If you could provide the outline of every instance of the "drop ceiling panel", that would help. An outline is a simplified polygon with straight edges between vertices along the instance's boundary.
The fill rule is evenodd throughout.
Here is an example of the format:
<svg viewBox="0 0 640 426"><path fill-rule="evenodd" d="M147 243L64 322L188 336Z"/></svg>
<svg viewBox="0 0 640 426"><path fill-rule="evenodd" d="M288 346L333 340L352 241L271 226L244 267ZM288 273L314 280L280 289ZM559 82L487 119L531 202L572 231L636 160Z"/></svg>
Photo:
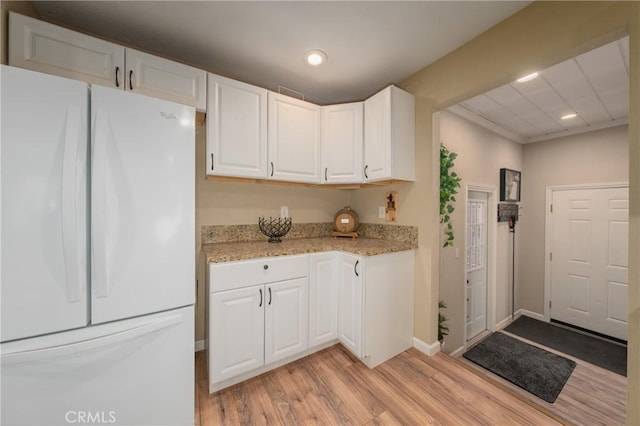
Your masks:
<svg viewBox="0 0 640 426"><path fill-rule="evenodd" d="M614 119L619 119L627 116L628 106L628 75L623 56L616 41L593 51L585 53L576 58L586 77L594 88L606 108Z"/></svg>
<svg viewBox="0 0 640 426"><path fill-rule="evenodd" d="M459 104L477 115L473 120L480 124L485 120L491 130L489 123L497 125L516 135L512 139L518 142L543 140L598 128L613 126L626 123L628 119L628 58L629 54L628 37L608 44L539 72L538 78L523 83L513 82L490 91ZM578 114L575 118L561 121L561 116L574 112Z"/></svg>
<svg viewBox="0 0 640 426"><path fill-rule="evenodd" d="M568 100L570 108L574 110L586 123L591 124L599 122L609 115L602 103L596 95L592 87L575 60L570 60L561 63L544 71L544 78L563 98Z"/></svg>

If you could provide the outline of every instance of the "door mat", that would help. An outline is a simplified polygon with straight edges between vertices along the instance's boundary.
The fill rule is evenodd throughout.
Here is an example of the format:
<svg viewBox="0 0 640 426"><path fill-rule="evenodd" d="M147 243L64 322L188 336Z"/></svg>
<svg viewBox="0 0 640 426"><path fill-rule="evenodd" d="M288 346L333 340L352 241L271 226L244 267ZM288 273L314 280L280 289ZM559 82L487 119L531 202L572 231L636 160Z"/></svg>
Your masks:
<svg viewBox="0 0 640 426"><path fill-rule="evenodd" d="M576 366L575 362L498 332L491 335L466 352L463 356L471 361L509 381L538 397L553 404Z"/></svg>
<svg viewBox="0 0 640 426"><path fill-rule="evenodd" d="M627 346L615 343L568 329L549 323L541 321L525 316L521 316L507 327L505 331L535 342L621 375L627 376Z"/></svg>

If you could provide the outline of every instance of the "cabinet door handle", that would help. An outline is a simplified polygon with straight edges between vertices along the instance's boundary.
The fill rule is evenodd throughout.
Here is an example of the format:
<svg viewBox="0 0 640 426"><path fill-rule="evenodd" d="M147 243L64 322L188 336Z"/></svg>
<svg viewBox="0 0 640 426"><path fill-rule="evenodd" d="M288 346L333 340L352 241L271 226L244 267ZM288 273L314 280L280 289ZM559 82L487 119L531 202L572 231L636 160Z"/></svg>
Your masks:
<svg viewBox="0 0 640 426"><path fill-rule="evenodd" d="M211 169L213 172L214 168L214 155L215 154L211 153Z"/></svg>
<svg viewBox="0 0 640 426"><path fill-rule="evenodd" d="M133 70L130 70L129 77L129 86L130 90L133 90L133 86L132 82L133 78Z"/></svg>
<svg viewBox="0 0 640 426"><path fill-rule="evenodd" d="M272 162L270 163L271 167L271 171L270 176L272 177L274 173L274 163Z"/></svg>
<svg viewBox="0 0 640 426"><path fill-rule="evenodd" d="M268 305L271 305L272 299L272 294L271 287L269 287L269 300Z"/></svg>
<svg viewBox="0 0 640 426"><path fill-rule="evenodd" d="M329 180L327 178L327 174L328 168L325 168L324 174L325 176L325 181Z"/></svg>
<svg viewBox="0 0 640 426"><path fill-rule="evenodd" d="M367 172L368 166L369 165L365 165L364 170L364 175L367 180L368 178Z"/></svg>
<svg viewBox="0 0 640 426"><path fill-rule="evenodd" d="M118 81L118 76L120 69L120 67L118 66L116 66L115 75L115 83L116 87L120 87L119 80Z"/></svg>
<svg viewBox="0 0 640 426"><path fill-rule="evenodd" d="M260 296L260 300L259 307L262 307L263 301L263 294L262 289L259 289Z"/></svg>
<svg viewBox="0 0 640 426"><path fill-rule="evenodd" d="M359 278L359 273L357 269L358 263L359 265L359 261L358 259L354 265L354 272L357 278L358 276Z"/></svg>

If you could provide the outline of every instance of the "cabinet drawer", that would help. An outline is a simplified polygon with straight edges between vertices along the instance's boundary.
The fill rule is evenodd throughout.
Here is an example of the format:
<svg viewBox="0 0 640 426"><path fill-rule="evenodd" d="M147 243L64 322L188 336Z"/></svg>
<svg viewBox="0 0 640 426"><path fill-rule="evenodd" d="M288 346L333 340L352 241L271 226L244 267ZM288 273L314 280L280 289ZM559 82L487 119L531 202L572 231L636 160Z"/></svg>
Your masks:
<svg viewBox="0 0 640 426"><path fill-rule="evenodd" d="M291 256L275 257L243 261L213 264L209 265L210 292L215 292L241 288L249 286L293 279L308 276L309 264L308 254Z"/></svg>

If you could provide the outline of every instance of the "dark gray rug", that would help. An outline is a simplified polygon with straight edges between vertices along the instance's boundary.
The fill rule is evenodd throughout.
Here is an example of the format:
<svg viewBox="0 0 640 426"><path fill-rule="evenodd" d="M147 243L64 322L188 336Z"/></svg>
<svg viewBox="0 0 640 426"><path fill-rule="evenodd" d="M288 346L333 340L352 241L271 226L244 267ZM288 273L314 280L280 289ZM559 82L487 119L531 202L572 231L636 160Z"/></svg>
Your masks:
<svg viewBox="0 0 640 426"><path fill-rule="evenodd" d="M553 404L577 364L573 361L528 344L497 331L466 352L463 356L473 362L509 381L542 399Z"/></svg>
<svg viewBox="0 0 640 426"><path fill-rule="evenodd" d="M564 328L563 327L524 316L522 316L505 328L505 331L522 337L559 351L621 375L626 376L627 372L627 350L626 346L608 341Z"/></svg>

